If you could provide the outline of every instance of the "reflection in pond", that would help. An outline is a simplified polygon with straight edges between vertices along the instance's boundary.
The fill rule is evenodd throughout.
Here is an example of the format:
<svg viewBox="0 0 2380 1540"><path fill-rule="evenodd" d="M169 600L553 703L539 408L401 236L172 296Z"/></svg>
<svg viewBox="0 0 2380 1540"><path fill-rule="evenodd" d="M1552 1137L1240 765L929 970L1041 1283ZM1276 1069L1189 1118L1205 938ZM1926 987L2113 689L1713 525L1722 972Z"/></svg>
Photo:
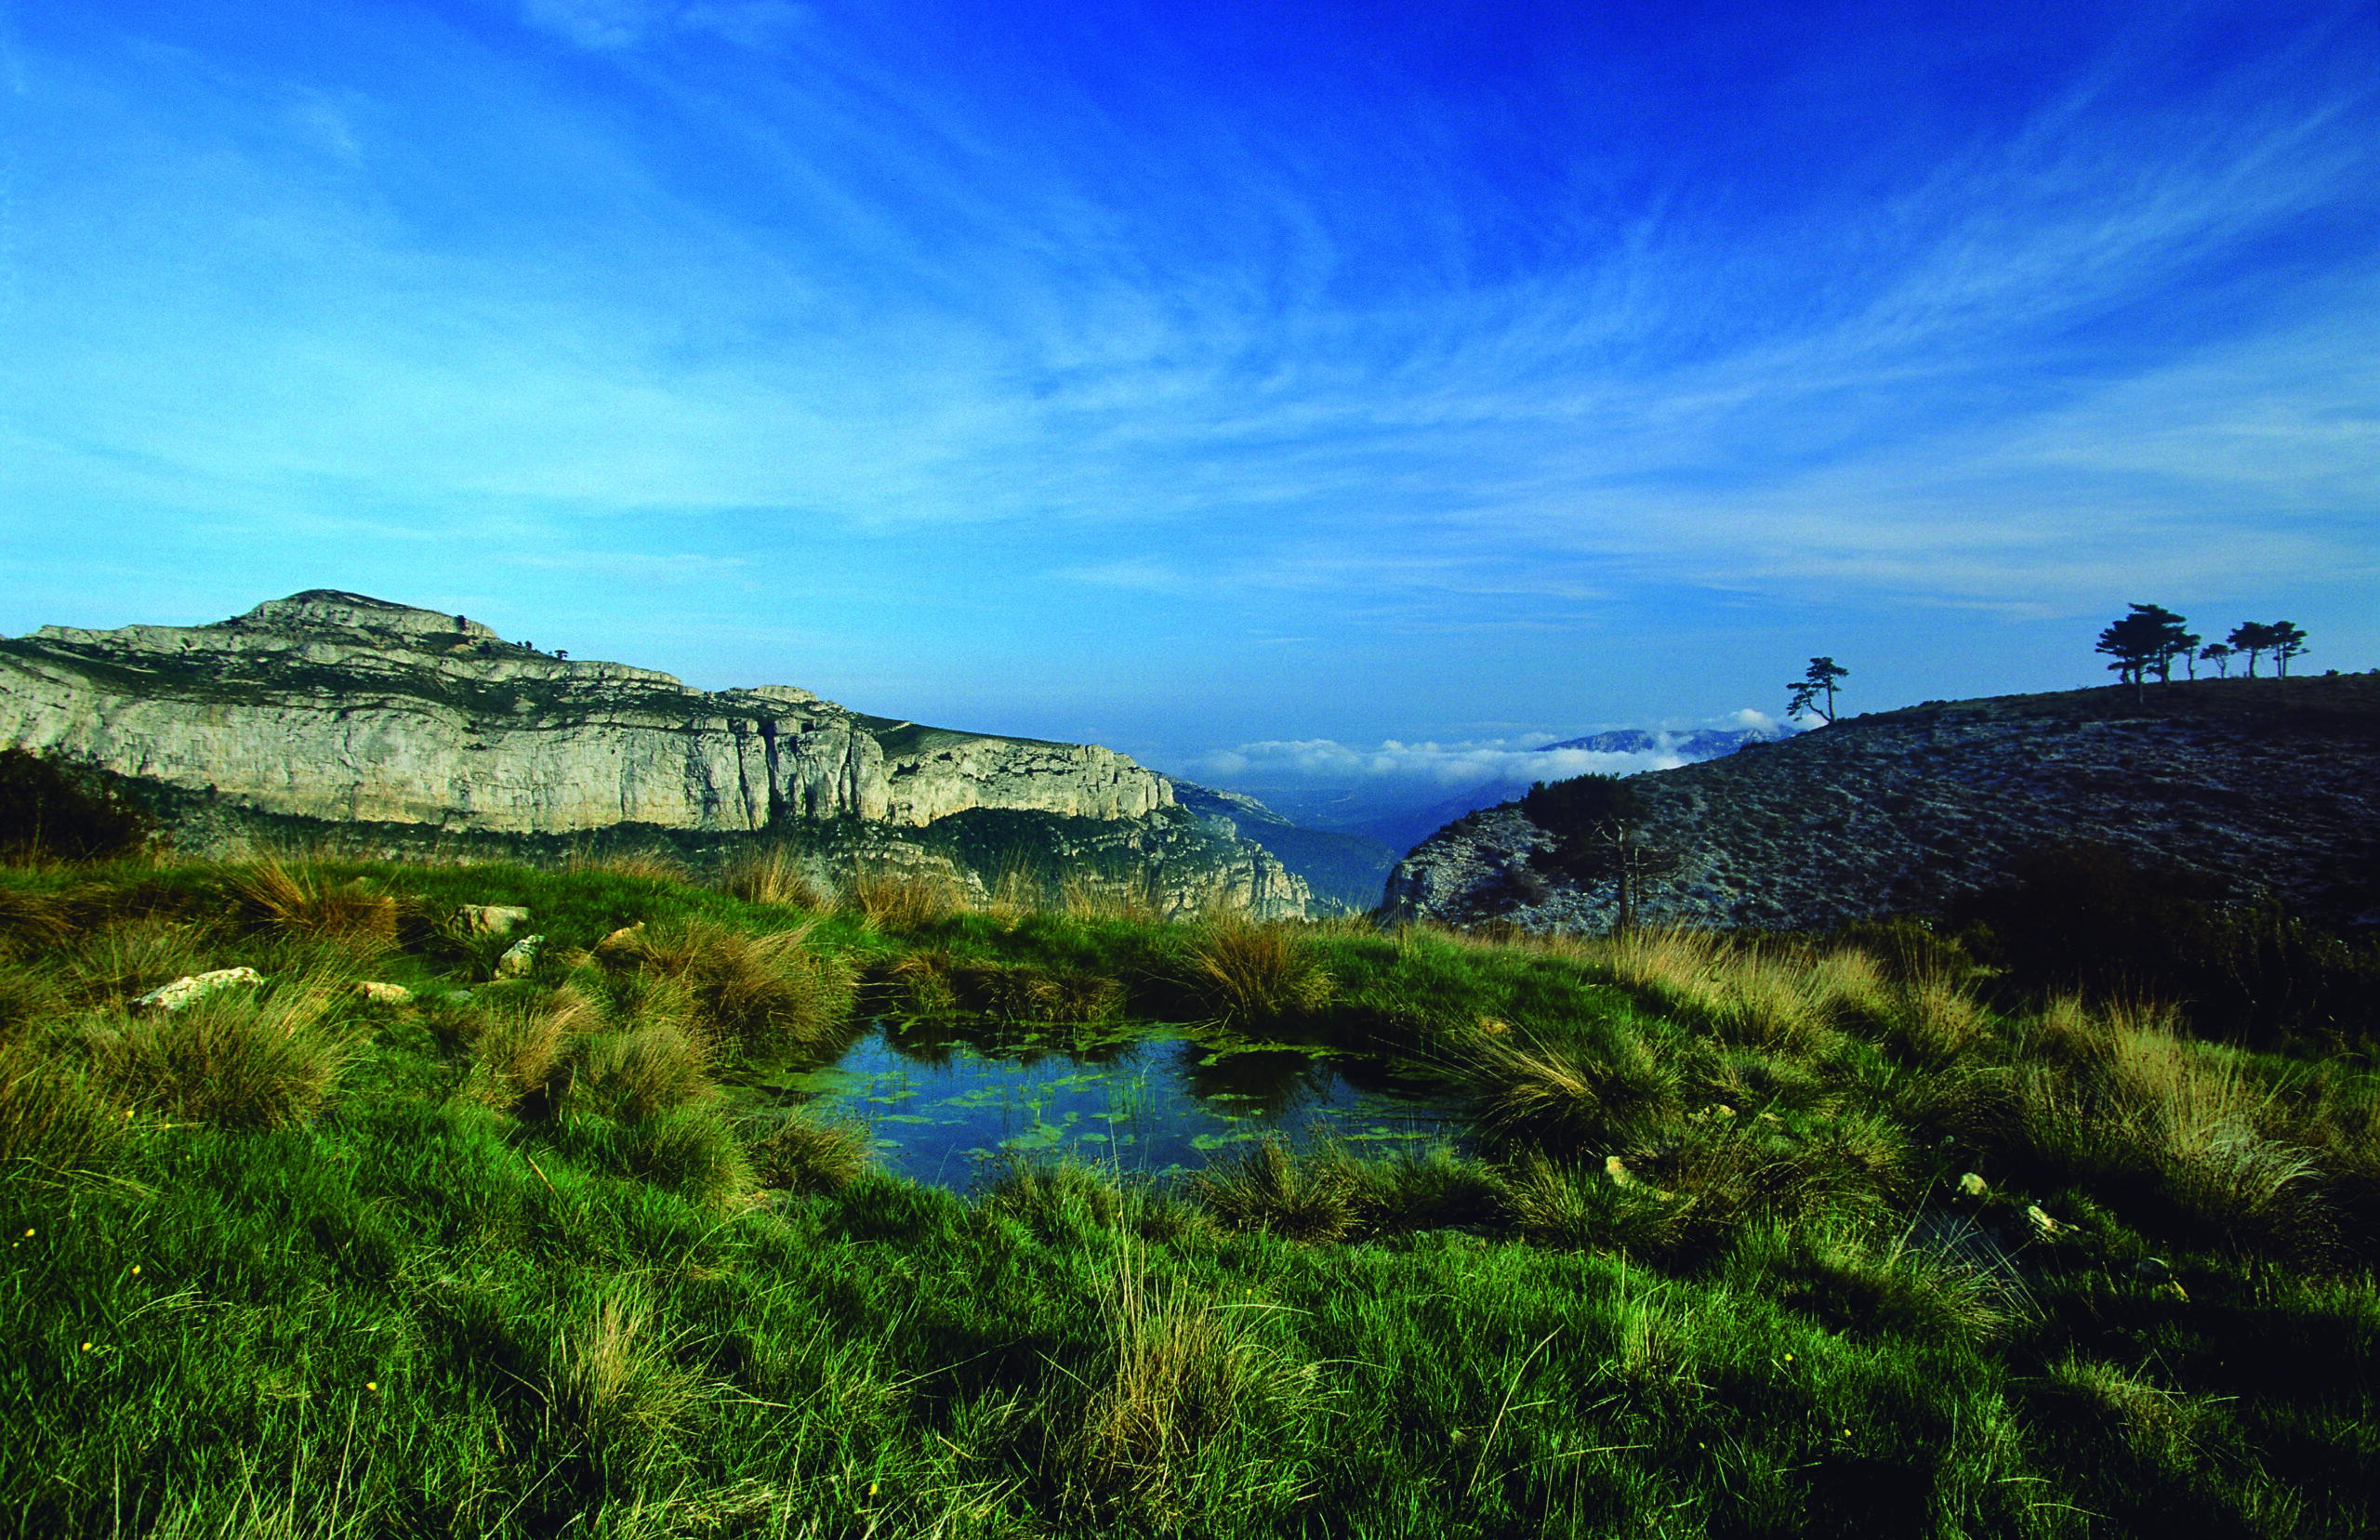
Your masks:
<svg viewBox="0 0 2380 1540"><path fill-rule="evenodd" d="M769 1076L771 1090L822 1115L866 1124L886 1169L939 1185L964 1187L980 1159L1010 1153L1070 1153L1131 1173L1161 1174L1201 1166L1216 1152L1276 1133L1296 1141L1323 1134L1357 1146L1424 1145L1456 1139L1461 1126L1457 1099L1448 1088L1397 1077L1372 1060L1317 1049L1246 1043L1224 1033L1156 1025L1109 1029L879 1021L833 1061L800 1073Z"/></svg>

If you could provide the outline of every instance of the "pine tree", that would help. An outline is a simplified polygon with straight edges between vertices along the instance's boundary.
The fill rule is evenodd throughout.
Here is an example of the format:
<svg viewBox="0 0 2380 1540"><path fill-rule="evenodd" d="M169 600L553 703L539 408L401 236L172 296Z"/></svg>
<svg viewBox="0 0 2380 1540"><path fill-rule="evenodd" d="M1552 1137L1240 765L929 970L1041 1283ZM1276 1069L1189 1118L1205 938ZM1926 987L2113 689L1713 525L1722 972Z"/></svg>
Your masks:
<svg viewBox="0 0 2380 1540"><path fill-rule="evenodd" d="M1837 665L1831 657L1813 657L1803 679L1789 686L1792 693L1787 709L1788 717L1814 711L1831 726L1835 719L1835 681L1847 677L1848 670ZM1825 704L1823 708L1817 707L1815 703L1823 694Z"/></svg>

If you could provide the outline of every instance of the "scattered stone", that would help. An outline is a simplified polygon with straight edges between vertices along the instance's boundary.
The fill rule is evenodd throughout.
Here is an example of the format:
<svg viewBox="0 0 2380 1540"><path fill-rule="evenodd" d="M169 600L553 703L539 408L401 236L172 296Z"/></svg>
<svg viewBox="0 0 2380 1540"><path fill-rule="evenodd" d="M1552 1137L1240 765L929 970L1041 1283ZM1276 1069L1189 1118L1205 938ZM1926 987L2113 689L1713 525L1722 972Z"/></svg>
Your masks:
<svg viewBox="0 0 2380 1540"><path fill-rule="evenodd" d="M469 935L505 936L530 920L530 912L526 907L500 905L467 905L456 910L456 924Z"/></svg>
<svg viewBox="0 0 2380 1540"><path fill-rule="evenodd" d="M2173 1273L2167 1263L2156 1257L2144 1257L2135 1263L2132 1270L2135 1277L2146 1283L2160 1283L2172 1281Z"/></svg>
<svg viewBox="0 0 2380 1540"><path fill-rule="evenodd" d="M2070 1233L2074 1227L2057 1221L2037 1204L2027 1207L2026 1217L2040 1239L2046 1241L2055 1241L2062 1235Z"/></svg>
<svg viewBox="0 0 2380 1540"><path fill-rule="evenodd" d="M256 985L264 982L263 976L251 967L243 966L182 977L143 994L132 1002L134 1008L172 1012L182 1008L211 994L233 985Z"/></svg>
<svg viewBox="0 0 2380 1540"><path fill-rule="evenodd" d="M1507 1023L1492 1017L1481 1016L1478 1020L1478 1029L1482 1033L1489 1035L1500 1035L1507 1033L1511 1029Z"/></svg>
<svg viewBox="0 0 2380 1540"><path fill-rule="evenodd" d="M630 946L640 940L645 928L644 922L640 922L615 929L608 934L600 941L595 949L599 953L612 951Z"/></svg>
<svg viewBox="0 0 2380 1540"><path fill-rule="evenodd" d="M495 967L495 974L501 979L526 977L535 967L538 951L545 938L541 935L531 935L515 943L501 955Z"/></svg>
<svg viewBox="0 0 2380 1540"><path fill-rule="evenodd" d="M1980 1200L1986 1197L1990 1191L1988 1182L1977 1173L1967 1172L1961 1177L1958 1184L1960 1192L1967 1198ZM2034 1208L2033 1213L2041 1212Z"/></svg>
<svg viewBox="0 0 2380 1540"><path fill-rule="evenodd" d="M410 1003L415 998L413 991L404 986L390 983L366 981L357 982L356 991L368 1001L380 1004L403 1005Z"/></svg>
<svg viewBox="0 0 2380 1540"><path fill-rule="evenodd" d="M1620 1154L1613 1154L1606 1157L1606 1171L1616 1185L1626 1188L1641 1185L1633 1175L1628 1171Z"/></svg>

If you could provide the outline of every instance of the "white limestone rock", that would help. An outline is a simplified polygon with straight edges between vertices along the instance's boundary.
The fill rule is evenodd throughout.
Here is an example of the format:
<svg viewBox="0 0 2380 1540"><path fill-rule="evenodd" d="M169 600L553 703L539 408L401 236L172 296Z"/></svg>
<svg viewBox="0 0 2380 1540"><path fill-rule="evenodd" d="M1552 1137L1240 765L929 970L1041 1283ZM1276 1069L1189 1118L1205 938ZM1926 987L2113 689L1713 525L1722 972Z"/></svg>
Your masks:
<svg viewBox="0 0 2380 1540"><path fill-rule="evenodd" d="M131 1003L135 1010L177 1011L225 988L261 985L264 977L252 967L242 966L181 977L139 996Z"/></svg>

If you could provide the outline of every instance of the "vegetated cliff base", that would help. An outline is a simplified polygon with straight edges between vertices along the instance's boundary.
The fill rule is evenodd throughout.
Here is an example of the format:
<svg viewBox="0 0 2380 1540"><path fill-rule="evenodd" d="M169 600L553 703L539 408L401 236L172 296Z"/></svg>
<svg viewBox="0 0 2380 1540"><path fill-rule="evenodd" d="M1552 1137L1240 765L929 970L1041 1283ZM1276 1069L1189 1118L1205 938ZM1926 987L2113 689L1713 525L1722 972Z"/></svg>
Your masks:
<svg viewBox="0 0 2380 1540"><path fill-rule="evenodd" d="M2237 899L2268 898L2313 923L2342 928L2380 925L2380 675L2191 681L1947 702L1854 717L1779 744L1751 745L1726 757L1633 778L1652 809L1648 837L1686 852L1680 875L1647 886L1642 909L1647 921L1809 930L1890 914L1936 914L2003 875L2016 858L2062 844L2101 843L2150 868L2188 871ZM1533 929L1606 926L1613 895L1548 879L1528 862L1551 839L1512 803L1454 822L1417 848L1390 874L1383 902L1391 916L1465 924L1502 918Z"/></svg>
<svg viewBox="0 0 2380 1540"><path fill-rule="evenodd" d="M1178 808L1168 780L1104 747L964 733L856 713L799 688L698 691L659 671L553 656L499 639L484 624L350 594L314 589L210 625L90 631L54 626L0 643L0 742L82 763L120 778L158 809L185 848L218 848L264 833L366 849L525 854L657 839L695 856L765 837L826 857L945 864L972 884L1012 869L1137 884L1151 900L1193 907L1218 900L1265 915L1303 915L1309 891L1262 848L1205 825Z"/></svg>

